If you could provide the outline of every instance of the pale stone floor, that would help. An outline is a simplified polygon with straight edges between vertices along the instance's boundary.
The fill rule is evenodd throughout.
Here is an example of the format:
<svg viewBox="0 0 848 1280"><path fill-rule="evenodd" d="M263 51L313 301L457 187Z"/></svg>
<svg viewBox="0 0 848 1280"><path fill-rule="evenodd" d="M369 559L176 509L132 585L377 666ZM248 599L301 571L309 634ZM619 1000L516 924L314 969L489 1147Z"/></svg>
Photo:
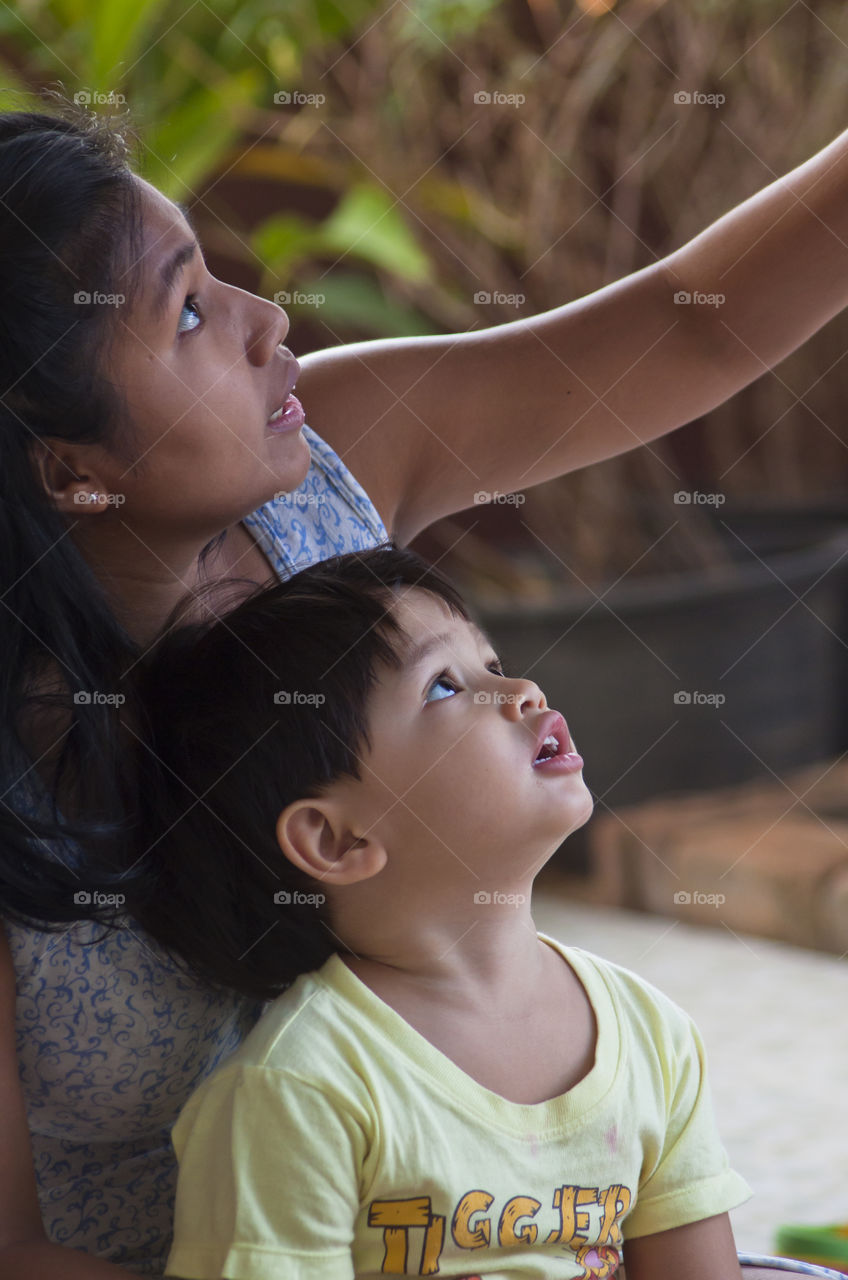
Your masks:
<svg viewBox="0 0 848 1280"><path fill-rule="evenodd" d="M534 916L539 930L628 967L664 991L694 1017L705 1040L718 1125L731 1162L751 1186L754 1196L732 1214L737 1246L741 1251L773 1253L775 1226L785 1222L817 1224L848 1221L848 959L729 932L724 926L701 928L661 917L570 902L556 873L550 869L536 882Z"/></svg>

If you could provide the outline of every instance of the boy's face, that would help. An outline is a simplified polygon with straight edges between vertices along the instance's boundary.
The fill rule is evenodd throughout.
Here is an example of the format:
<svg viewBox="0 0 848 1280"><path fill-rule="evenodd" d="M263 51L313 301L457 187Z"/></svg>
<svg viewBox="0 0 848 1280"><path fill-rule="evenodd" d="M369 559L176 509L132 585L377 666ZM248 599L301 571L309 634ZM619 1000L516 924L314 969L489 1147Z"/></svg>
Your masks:
<svg viewBox="0 0 848 1280"><path fill-rule="evenodd" d="M592 812L592 799L582 779L582 765L561 716L549 709L541 691L530 680L505 678L491 645L473 625L453 615L443 601L420 589L405 589L393 613L411 641L399 669L383 669L367 709L370 749L361 749L361 781L343 779L339 785L356 834L378 838L388 853L387 874L430 887L436 878L464 884L469 895L481 890L503 890L526 873L533 875L567 834L582 825Z"/></svg>

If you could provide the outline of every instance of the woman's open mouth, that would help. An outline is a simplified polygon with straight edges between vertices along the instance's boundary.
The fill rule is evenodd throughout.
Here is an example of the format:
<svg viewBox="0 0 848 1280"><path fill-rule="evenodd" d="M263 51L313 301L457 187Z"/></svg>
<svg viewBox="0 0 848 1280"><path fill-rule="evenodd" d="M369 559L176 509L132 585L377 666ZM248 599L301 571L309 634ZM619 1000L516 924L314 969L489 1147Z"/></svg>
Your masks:
<svg viewBox="0 0 848 1280"><path fill-rule="evenodd" d="M282 405L272 414L267 423L268 430L273 433L279 433L299 430L303 427L305 420L305 414L301 403L293 394L289 394Z"/></svg>

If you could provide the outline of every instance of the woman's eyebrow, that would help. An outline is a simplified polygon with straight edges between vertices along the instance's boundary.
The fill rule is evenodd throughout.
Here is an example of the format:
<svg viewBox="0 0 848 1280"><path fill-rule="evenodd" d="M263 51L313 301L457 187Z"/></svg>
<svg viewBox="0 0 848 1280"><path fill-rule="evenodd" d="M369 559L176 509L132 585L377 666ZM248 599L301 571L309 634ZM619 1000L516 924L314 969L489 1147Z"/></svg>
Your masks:
<svg viewBox="0 0 848 1280"><path fill-rule="evenodd" d="M151 313L154 319L160 320L166 309L178 277L195 255L198 249L197 240L185 242L160 264L157 290L151 306Z"/></svg>
<svg viewBox="0 0 848 1280"><path fill-rule="evenodd" d="M180 245L171 256L160 263L156 291L149 308L154 321L161 319L168 305L178 275L185 267L199 248L197 232L188 206L180 201L172 201L173 205L179 212L187 225L189 233L193 236L193 242L187 241Z"/></svg>

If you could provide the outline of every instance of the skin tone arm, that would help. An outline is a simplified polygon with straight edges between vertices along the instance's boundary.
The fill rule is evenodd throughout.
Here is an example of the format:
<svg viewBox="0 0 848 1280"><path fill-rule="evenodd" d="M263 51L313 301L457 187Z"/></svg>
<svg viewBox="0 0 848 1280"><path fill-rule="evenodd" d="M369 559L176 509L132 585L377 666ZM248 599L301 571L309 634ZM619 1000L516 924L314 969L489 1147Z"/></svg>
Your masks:
<svg viewBox="0 0 848 1280"><path fill-rule="evenodd" d="M0 925L0 1114L3 1118L3 1139L0 1143L0 1276L14 1276L16 1280L131 1280L131 1273L119 1267L71 1249L49 1243L44 1233L38 1202L30 1141L23 1097L19 1082L15 1048L14 1008L15 1004L15 978L5 933Z"/></svg>
<svg viewBox="0 0 848 1280"><path fill-rule="evenodd" d="M848 135L847 131L805 163L758 192L677 251L649 267L557 309L497 327L455 335L359 343L304 356L298 387L310 423L344 457L400 541L408 540L438 517L472 505L475 492L525 488L647 442L709 411L781 361L845 306L848 301ZM679 291L724 294L722 306L674 304Z"/></svg>
<svg viewBox="0 0 848 1280"><path fill-rule="evenodd" d="M738 1261L728 1214L722 1214L692 1224L625 1242L623 1251L627 1280L655 1280L659 1277L666 1277L670 1280L742 1280L743 1275ZM616 1279L625 1280L624 1273L620 1270Z"/></svg>

